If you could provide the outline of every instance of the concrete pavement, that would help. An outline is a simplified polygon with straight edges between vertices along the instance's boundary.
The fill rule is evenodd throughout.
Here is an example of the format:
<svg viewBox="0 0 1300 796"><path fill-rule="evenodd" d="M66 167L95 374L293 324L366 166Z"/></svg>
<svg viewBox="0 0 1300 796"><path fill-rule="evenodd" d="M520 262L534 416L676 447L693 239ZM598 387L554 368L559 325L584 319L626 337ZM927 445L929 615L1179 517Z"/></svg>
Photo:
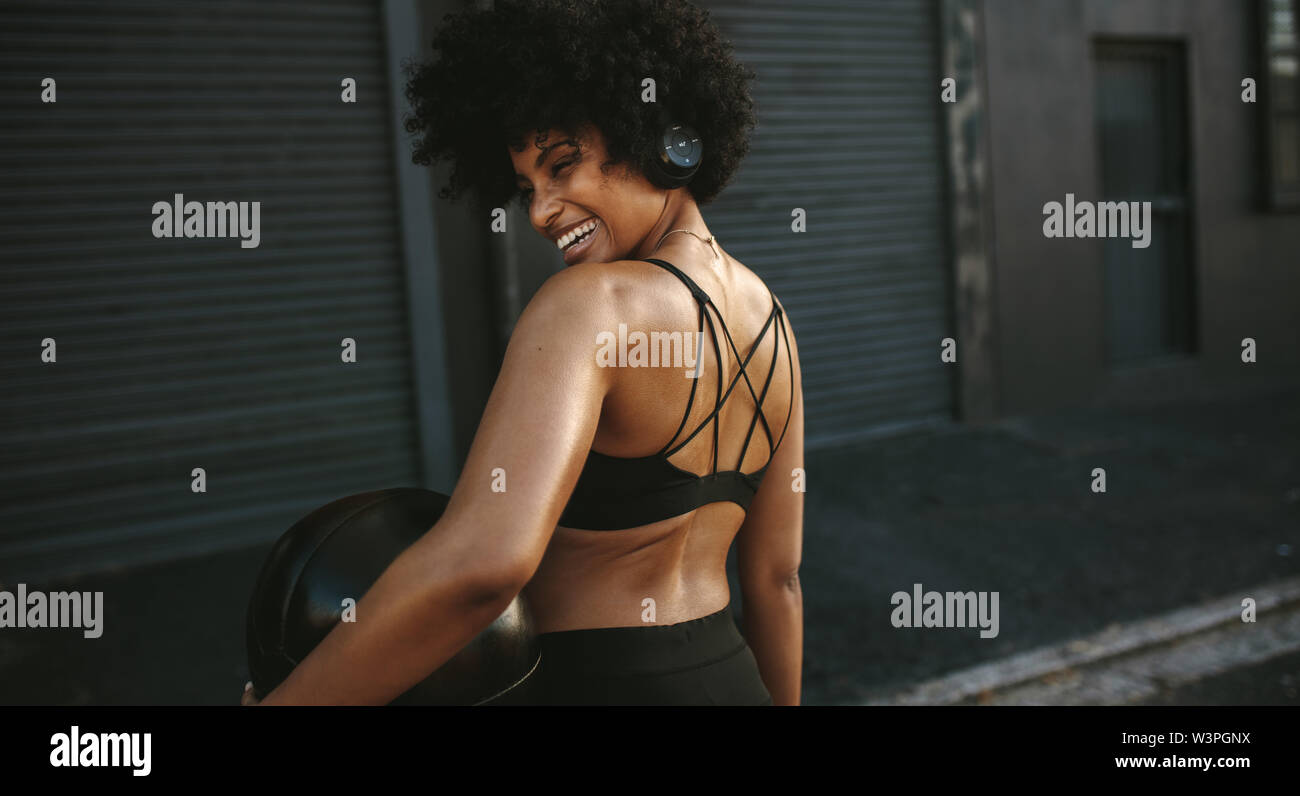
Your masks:
<svg viewBox="0 0 1300 796"><path fill-rule="evenodd" d="M1292 393L1241 401L1114 411L1076 410L970 428L957 424L810 453L802 581L805 601L805 705L880 700L935 678L1077 639L1300 575L1300 395ZM104 590L106 618L103 638L87 641L75 630L0 630L0 704L233 704L245 680L243 611L267 545L129 571L107 572L62 583L29 584L29 588ZM891 623L891 595L918 583L926 589L999 592L999 633L983 639L975 628L895 628ZM1227 669L1140 700L1286 701L1296 688L1293 653L1241 665L1277 683L1268 689ZM1098 495L1089 489L1096 466L1107 471L1107 492Z"/></svg>

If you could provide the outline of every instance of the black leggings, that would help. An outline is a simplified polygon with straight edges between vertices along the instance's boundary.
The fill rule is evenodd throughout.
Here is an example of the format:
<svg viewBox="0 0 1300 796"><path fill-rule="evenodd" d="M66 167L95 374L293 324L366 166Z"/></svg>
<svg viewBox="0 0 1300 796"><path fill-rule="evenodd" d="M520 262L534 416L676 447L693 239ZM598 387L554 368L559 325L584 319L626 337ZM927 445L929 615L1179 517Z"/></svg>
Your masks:
<svg viewBox="0 0 1300 796"><path fill-rule="evenodd" d="M729 605L714 614L677 624L572 630L541 634L541 660L522 697L530 704L557 705L772 705L772 698L761 679L754 656L736 626Z"/></svg>

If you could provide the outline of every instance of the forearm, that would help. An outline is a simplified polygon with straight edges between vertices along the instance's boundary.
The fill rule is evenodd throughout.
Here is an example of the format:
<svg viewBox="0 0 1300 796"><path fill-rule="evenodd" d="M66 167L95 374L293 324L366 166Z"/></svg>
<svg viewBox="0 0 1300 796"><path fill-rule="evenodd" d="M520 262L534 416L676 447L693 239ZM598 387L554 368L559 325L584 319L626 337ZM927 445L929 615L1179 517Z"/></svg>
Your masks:
<svg viewBox="0 0 1300 796"><path fill-rule="evenodd" d="M785 583L742 586L744 610L744 631L747 642L754 654L763 680L777 705L798 705L800 701L803 639L803 618L801 589L797 577Z"/></svg>
<svg viewBox="0 0 1300 796"><path fill-rule="evenodd" d="M505 590L475 588L467 579L431 560L437 557L418 543L397 558L357 603L355 622L339 623L300 665L260 704L388 704L452 657L505 609L513 595Z"/></svg>

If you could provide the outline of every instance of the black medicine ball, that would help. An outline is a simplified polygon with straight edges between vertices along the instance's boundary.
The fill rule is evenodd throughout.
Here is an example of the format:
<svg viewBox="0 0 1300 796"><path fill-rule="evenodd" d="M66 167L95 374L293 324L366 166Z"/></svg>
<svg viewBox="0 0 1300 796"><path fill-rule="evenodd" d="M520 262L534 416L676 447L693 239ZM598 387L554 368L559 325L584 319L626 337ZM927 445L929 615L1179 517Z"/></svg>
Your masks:
<svg viewBox="0 0 1300 796"><path fill-rule="evenodd" d="M273 547L260 572L247 612L247 646L254 691L260 698L276 688L341 619L345 597L358 601L391 562L432 527L447 507L448 496L418 488L395 488L363 493L339 499L313 511L289 529ZM528 678L536 669L541 654L526 601L520 594L494 622L451 659L393 703L446 705L507 704L527 694Z"/></svg>

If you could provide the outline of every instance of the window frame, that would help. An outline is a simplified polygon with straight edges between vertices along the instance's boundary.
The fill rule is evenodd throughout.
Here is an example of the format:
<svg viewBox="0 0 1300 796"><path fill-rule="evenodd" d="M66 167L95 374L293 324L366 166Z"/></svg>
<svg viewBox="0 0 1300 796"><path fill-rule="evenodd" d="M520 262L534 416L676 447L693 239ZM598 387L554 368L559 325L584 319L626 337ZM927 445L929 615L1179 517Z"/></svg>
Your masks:
<svg viewBox="0 0 1300 796"><path fill-rule="evenodd" d="M1280 181L1276 153L1281 121L1285 118L1300 127L1300 78L1292 84L1297 95L1293 100L1294 110L1283 110L1278 107L1277 96L1279 89L1271 65L1272 58L1279 55L1290 56L1300 62L1300 0L1282 0L1290 4L1294 36L1290 46L1275 47L1272 40L1273 26L1273 7L1278 0L1257 0L1259 57L1259 99L1263 106L1261 125L1261 161L1264 202L1266 209L1277 212L1300 212L1300 176L1293 184Z"/></svg>

